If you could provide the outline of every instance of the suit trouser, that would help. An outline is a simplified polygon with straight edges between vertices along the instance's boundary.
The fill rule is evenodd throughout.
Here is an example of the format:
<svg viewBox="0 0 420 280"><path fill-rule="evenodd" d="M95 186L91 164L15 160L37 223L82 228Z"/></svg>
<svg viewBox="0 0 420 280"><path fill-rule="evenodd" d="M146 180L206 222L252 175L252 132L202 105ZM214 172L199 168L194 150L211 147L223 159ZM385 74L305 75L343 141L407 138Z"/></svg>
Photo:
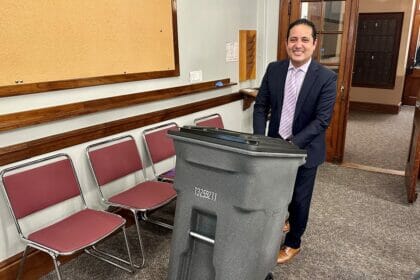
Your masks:
<svg viewBox="0 0 420 280"><path fill-rule="evenodd" d="M294 248L299 248L301 244L301 237L305 231L308 220L311 200L317 171L317 166L312 168L306 168L302 165L298 170L293 194L291 202L288 207L289 213L289 218L290 230L287 234L285 240L284 245Z"/></svg>

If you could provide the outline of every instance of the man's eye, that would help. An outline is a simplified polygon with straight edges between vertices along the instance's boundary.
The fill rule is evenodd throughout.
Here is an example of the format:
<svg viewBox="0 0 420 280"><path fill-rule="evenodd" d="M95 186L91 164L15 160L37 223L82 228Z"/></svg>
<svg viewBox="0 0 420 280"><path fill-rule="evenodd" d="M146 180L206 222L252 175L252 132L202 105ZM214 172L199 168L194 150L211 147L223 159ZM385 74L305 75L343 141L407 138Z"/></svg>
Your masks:
<svg viewBox="0 0 420 280"><path fill-rule="evenodd" d="M302 42L307 43L309 42L309 39L308 38L304 38L303 37Z"/></svg>

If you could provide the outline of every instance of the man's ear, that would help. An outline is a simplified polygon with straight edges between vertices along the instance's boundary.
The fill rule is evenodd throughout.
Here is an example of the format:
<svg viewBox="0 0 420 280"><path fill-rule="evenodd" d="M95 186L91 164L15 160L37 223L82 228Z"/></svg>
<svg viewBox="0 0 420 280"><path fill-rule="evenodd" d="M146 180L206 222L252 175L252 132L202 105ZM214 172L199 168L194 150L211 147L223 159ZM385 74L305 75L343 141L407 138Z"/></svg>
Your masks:
<svg viewBox="0 0 420 280"><path fill-rule="evenodd" d="M315 39L314 42L314 47L318 46L317 45L318 39Z"/></svg>

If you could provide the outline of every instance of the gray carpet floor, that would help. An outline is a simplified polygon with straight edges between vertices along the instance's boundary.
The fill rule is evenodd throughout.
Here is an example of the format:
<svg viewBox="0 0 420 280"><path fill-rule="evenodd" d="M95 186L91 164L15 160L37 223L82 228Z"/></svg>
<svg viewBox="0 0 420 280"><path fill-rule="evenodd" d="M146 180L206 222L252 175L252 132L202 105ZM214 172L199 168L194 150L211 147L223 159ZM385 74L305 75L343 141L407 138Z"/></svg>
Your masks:
<svg viewBox="0 0 420 280"><path fill-rule="evenodd" d="M358 170L327 163L321 166L318 173L307 231L304 235L301 252L292 262L274 267L273 271L276 279L420 279L420 202L410 205L406 204L406 195L404 185L404 177ZM61 266L64 279L133 279L156 280L166 279L170 247L171 231L142 222L142 230L147 259L145 267L131 275L84 254ZM361 164L373 164L378 167L402 170L406 160L404 156L398 157L389 148L385 148L385 152L373 152L367 157L357 157L359 153L367 153L386 143L392 147L391 139L396 133L381 137L375 142L354 141L347 136L346 158ZM110 248L121 256L125 254L122 235L118 234L101 244L101 248ZM380 118L373 114L362 115L351 114L348 132L354 131L352 126L364 129L359 119ZM135 229L132 225L128 230L129 239L136 262L140 263ZM175 202L159 211L154 214L165 218L174 214ZM56 279L53 271L41 279ZM388 123L388 117L381 116L381 127ZM354 147L362 151L353 155L351 144L356 143ZM403 108L402 112L410 117L410 109ZM405 138L397 140L398 143L406 141ZM418 272L419 278L414 277ZM371 121L377 125L378 121ZM367 138L359 136L362 140Z"/></svg>
<svg viewBox="0 0 420 280"><path fill-rule="evenodd" d="M327 164L320 169L314 194L309 223L302 245L303 249L293 262L275 268L276 275L281 279L412 279L415 272L420 270L420 204L409 205L405 204L404 178L400 176L381 174L343 168L338 166Z"/></svg>
<svg viewBox="0 0 420 280"><path fill-rule="evenodd" d="M401 106L401 111L397 114L386 114L356 111L349 111L346 135L344 161L365 165L388 169L401 170L405 170L405 165L407 160L413 122L414 110L414 106Z"/></svg>

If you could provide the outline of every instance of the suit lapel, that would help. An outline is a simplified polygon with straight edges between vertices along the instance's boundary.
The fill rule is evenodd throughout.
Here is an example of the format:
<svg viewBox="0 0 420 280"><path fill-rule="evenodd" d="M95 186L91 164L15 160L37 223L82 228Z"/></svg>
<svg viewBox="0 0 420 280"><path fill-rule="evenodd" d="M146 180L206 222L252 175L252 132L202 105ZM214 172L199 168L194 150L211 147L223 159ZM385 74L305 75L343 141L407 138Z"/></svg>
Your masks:
<svg viewBox="0 0 420 280"><path fill-rule="evenodd" d="M280 119L283 104L284 96L285 83L288 70L289 62L289 60L288 60L284 62L279 69L278 77L279 75L278 85L279 89L275 92L278 92L277 100L278 106L278 110L280 114L279 117Z"/></svg>
<svg viewBox="0 0 420 280"><path fill-rule="evenodd" d="M296 105L294 117L295 121L300 112L305 100L307 97L311 92L311 90L312 86L318 77L318 65L313 59L312 61L305 76L298 98Z"/></svg>

